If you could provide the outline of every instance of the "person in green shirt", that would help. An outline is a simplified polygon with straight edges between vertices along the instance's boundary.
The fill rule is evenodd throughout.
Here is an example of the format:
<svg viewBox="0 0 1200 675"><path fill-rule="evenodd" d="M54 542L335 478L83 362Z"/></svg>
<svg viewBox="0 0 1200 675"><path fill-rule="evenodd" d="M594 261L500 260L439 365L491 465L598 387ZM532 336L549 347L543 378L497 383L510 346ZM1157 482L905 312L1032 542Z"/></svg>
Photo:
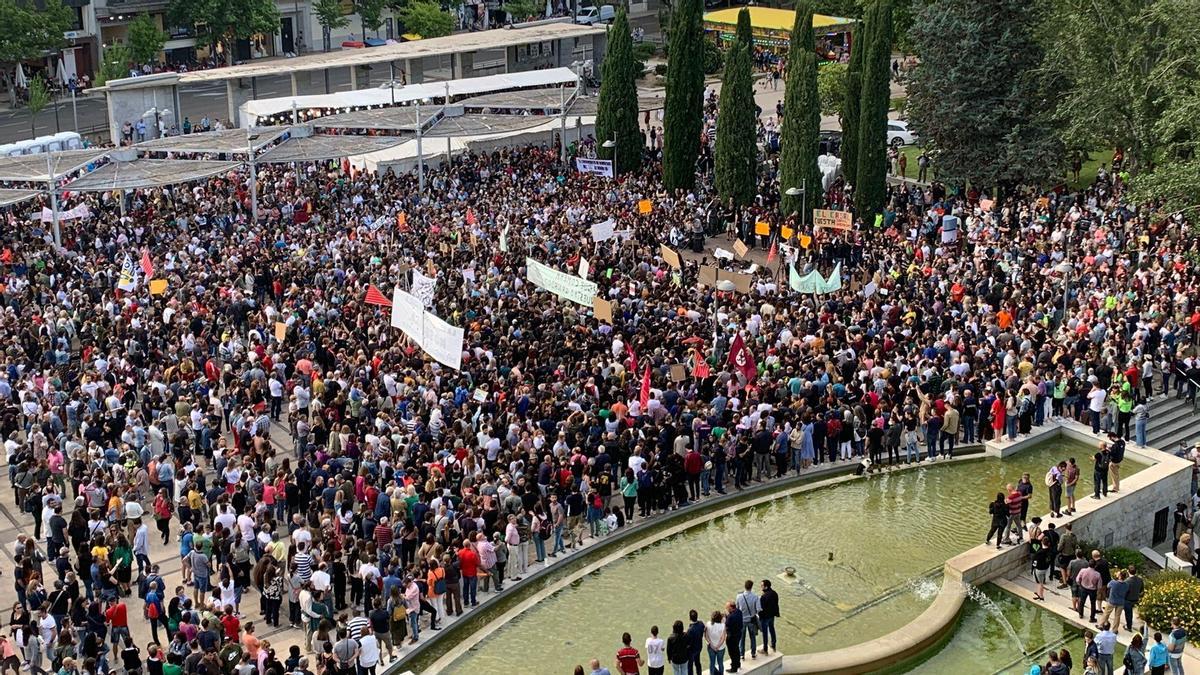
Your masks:
<svg viewBox="0 0 1200 675"><path fill-rule="evenodd" d="M133 556L131 547L124 534L118 536L117 542L109 556L110 563L121 593L128 594L130 590Z"/></svg>

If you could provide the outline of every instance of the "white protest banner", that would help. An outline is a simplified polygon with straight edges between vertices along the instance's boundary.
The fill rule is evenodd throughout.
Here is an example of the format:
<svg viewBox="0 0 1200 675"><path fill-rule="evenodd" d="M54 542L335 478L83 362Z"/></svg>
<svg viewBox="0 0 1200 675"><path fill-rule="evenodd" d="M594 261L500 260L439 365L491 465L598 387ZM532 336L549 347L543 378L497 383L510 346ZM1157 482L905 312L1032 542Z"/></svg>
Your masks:
<svg viewBox="0 0 1200 675"><path fill-rule="evenodd" d="M955 216L950 215L942 218L941 243L951 243L957 241L959 229L959 219Z"/></svg>
<svg viewBox="0 0 1200 675"><path fill-rule="evenodd" d="M614 219L610 218L608 220L598 223L591 226L591 234L593 241L598 243L605 241L614 237L616 224Z"/></svg>
<svg viewBox="0 0 1200 675"><path fill-rule="evenodd" d="M612 178L614 174L612 160L605 160L586 158L576 158L576 167L579 172L603 176L608 178Z"/></svg>
<svg viewBox="0 0 1200 675"><path fill-rule="evenodd" d="M412 276L411 293L421 301L424 307L433 307L436 282L436 277L431 277L427 276L415 268L412 271Z"/></svg>
<svg viewBox="0 0 1200 675"><path fill-rule="evenodd" d="M423 305L419 299L397 287L393 294L391 318L391 325L403 332L417 343L420 344L422 340L423 322L422 316L424 312Z"/></svg>
<svg viewBox="0 0 1200 675"><path fill-rule="evenodd" d="M581 257L579 262L579 266L578 271L580 277L585 279L588 277L590 270L590 265L586 258Z"/></svg>
<svg viewBox="0 0 1200 675"><path fill-rule="evenodd" d="M560 297L587 307L593 307L593 298L598 295L598 287L596 283L556 270L527 257L526 262L528 280L539 287L551 292Z"/></svg>
<svg viewBox="0 0 1200 675"><path fill-rule="evenodd" d="M862 294L864 298L868 298L875 294L878 289L878 285L873 281L866 284L862 290Z"/></svg>
<svg viewBox="0 0 1200 675"><path fill-rule="evenodd" d="M420 343L423 350L436 360L446 366L455 370L461 370L462 348L464 333L464 329L450 325L430 312L423 312L423 338Z"/></svg>
<svg viewBox="0 0 1200 675"><path fill-rule="evenodd" d="M87 218L91 215L88 205L81 204L71 209L59 212L58 217L60 222L68 220ZM50 208L43 207L40 216L40 220L45 223L53 221L53 212Z"/></svg>

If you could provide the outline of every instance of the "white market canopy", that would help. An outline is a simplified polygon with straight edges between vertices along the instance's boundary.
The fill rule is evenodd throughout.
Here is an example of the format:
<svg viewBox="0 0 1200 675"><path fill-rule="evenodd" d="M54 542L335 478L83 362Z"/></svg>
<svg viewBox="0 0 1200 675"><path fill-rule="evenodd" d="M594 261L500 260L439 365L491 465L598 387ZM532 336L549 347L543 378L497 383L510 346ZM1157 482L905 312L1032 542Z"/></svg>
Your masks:
<svg viewBox="0 0 1200 675"><path fill-rule="evenodd" d="M306 137L293 137L264 153L255 160L256 164L272 164L302 162L324 161L385 150L405 142L411 136L370 136L348 135L314 135Z"/></svg>
<svg viewBox="0 0 1200 675"><path fill-rule="evenodd" d="M38 190L14 189L0 189L0 207L8 206L20 203L35 198L42 192Z"/></svg>
<svg viewBox="0 0 1200 675"><path fill-rule="evenodd" d="M268 127L252 129L229 129L163 137L135 144L133 148L140 151L202 153L207 154L247 154L252 144L255 152L272 143L290 130L286 127Z"/></svg>
<svg viewBox="0 0 1200 675"><path fill-rule="evenodd" d="M243 126L255 126L260 118L292 111L318 108L339 109L406 103L421 100L445 98L448 89L450 97L468 96L521 88L552 87L576 83L579 77L569 68L561 67L549 69L407 85L394 89L388 87L367 89L329 94L290 96L248 101L240 107L240 116Z"/></svg>
<svg viewBox="0 0 1200 675"><path fill-rule="evenodd" d="M75 172L107 154L112 149L82 149L18 156L0 157L0 181L25 182L50 182L51 176L58 177Z"/></svg>
<svg viewBox="0 0 1200 675"><path fill-rule="evenodd" d="M199 180L237 169L243 163L235 162L196 160L148 159L139 158L129 161L114 161L68 184L65 189L74 192L98 192L118 190L150 188Z"/></svg>

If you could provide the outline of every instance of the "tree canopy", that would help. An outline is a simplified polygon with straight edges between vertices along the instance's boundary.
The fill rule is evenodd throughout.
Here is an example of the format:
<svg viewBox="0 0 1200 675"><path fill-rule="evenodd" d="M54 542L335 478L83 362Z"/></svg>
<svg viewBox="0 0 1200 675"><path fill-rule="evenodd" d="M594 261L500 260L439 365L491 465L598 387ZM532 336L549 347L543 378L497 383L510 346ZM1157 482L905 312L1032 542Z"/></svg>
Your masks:
<svg viewBox="0 0 1200 675"><path fill-rule="evenodd" d="M74 21L73 12L58 0L46 0L42 8L14 0L0 0L0 72L7 83L18 62L40 56L45 51L58 49L65 43L64 32L70 29ZM15 104L15 88L9 83L10 102Z"/></svg>
<svg viewBox="0 0 1200 675"><path fill-rule="evenodd" d="M703 66L704 39L702 22L703 0L679 0L671 22L666 89L666 99L664 104L663 175L664 187L669 190L690 189L695 181L695 165L700 149L699 145L702 125L704 79Z"/></svg>
<svg viewBox="0 0 1200 675"><path fill-rule="evenodd" d="M156 61L166 42L166 35L149 14L140 14L128 27L128 42L130 54L133 61L139 64L144 64Z"/></svg>
<svg viewBox="0 0 1200 675"><path fill-rule="evenodd" d="M799 196L788 196L785 191L792 188L806 190L808 203L818 203L814 196L821 194L821 181L817 161L820 126L820 109L817 86L818 70L815 48L815 36L812 26L813 7L806 0L800 0L797 5L794 24L791 34L792 48L787 71L783 126L781 139L780 178L781 188L785 193L780 200L784 214L799 212L806 199ZM807 213L800 213L802 220L806 223L809 217Z"/></svg>
<svg viewBox="0 0 1200 675"><path fill-rule="evenodd" d="M453 16L442 10L440 6L427 0L418 0L408 4L399 14L399 18L404 25L407 32L418 34L425 38L446 36L453 32L455 20Z"/></svg>
<svg viewBox="0 0 1200 675"><path fill-rule="evenodd" d="M615 146L611 148L600 147L598 151L601 158L614 160L614 172L623 173L637 168L641 160L643 143L637 118L638 108L637 78L639 74L637 63L634 58L627 13L623 7L618 11L608 31L608 45L604 60L601 65L601 82L596 123L596 136L600 141L615 140Z"/></svg>
<svg viewBox="0 0 1200 675"><path fill-rule="evenodd" d="M198 38L211 44L221 43L227 46L235 40L247 39L259 33L272 34L279 29L280 14L273 0L172 0L167 13L169 20L175 25L194 27Z"/></svg>
<svg viewBox="0 0 1200 675"><path fill-rule="evenodd" d="M741 27L744 17L747 28L749 24L749 12L744 7L739 14L737 36L726 57L720 94L715 152L715 184L722 201L744 206L753 200L756 188L757 135L757 108L754 100L750 40L744 35Z"/></svg>
<svg viewBox="0 0 1200 675"><path fill-rule="evenodd" d="M328 38L328 34L331 30L348 26L349 20L343 13L340 0L315 0L312 6L319 24L323 29L323 47L325 51L329 51L331 47Z"/></svg>

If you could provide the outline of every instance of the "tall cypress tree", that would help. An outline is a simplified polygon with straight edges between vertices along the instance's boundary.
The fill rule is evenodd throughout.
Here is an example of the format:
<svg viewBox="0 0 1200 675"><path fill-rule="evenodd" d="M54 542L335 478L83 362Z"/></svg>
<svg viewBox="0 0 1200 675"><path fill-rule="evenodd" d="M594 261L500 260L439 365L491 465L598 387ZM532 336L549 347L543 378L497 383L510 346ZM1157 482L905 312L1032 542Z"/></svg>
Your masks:
<svg viewBox="0 0 1200 675"><path fill-rule="evenodd" d="M744 7L739 13L737 22L735 35L737 43L746 46L751 54L753 53L753 35L751 18L747 8Z"/></svg>
<svg viewBox="0 0 1200 675"><path fill-rule="evenodd" d="M855 186L855 208L860 217L866 219L882 212L886 197L887 114L890 100L890 62L892 39L891 0L876 0L869 11L870 40L863 58L862 94L858 128L858 159Z"/></svg>
<svg viewBox="0 0 1200 675"><path fill-rule="evenodd" d="M599 96L596 124L596 136L602 142L615 139L616 145L612 148L598 147L598 154L601 158L614 160L614 172L621 173L635 169L641 163L643 142L637 118L639 105L636 82L638 74L632 51L632 43L626 11L623 6L618 11L608 31L608 47L602 66L602 79Z"/></svg>
<svg viewBox="0 0 1200 675"><path fill-rule="evenodd" d="M866 22L870 17L865 17L851 35L851 54L846 76L846 84L842 118L841 169L846 181L853 184L857 180L858 152L858 135L861 100L862 67L864 54L869 40L870 24Z"/></svg>
<svg viewBox="0 0 1200 675"><path fill-rule="evenodd" d="M704 42L702 16L704 0L679 0L672 18L669 38L663 145L663 183L666 190L691 189L694 184L702 125L704 80L703 67Z"/></svg>
<svg viewBox="0 0 1200 675"><path fill-rule="evenodd" d="M748 46L736 40L726 56L719 106L719 122L716 135L715 178L716 187L723 202L731 201L738 206L749 204L755 196L757 150L756 143L757 124L755 114L751 59Z"/></svg>
<svg viewBox="0 0 1200 675"><path fill-rule="evenodd" d="M806 197L782 195L781 208L785 215L803 211L802 206L818 204L817 196L821 194L821 183L817 160L820 126L820 108L817 81L817 59L815 51L815 35L812 25L813 10L809 0L800 0L797 5L795 21L792 31L785 95L784 119L781 142L780 181L781 189L798 188L806 190ZM801 213L802 223L809 220L809 213Z"/></svg>

